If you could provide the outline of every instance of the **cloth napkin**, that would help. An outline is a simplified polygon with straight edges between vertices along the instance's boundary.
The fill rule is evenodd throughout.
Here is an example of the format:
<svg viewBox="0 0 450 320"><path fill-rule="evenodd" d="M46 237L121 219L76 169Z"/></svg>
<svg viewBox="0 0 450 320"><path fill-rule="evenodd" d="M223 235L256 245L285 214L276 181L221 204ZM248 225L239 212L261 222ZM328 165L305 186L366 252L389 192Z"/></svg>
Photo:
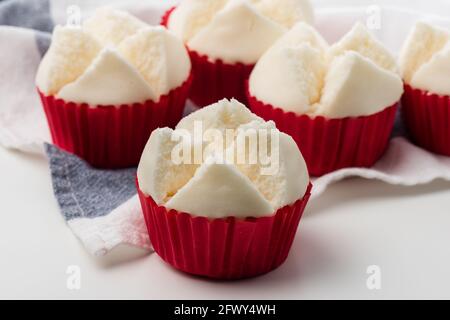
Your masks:
<svg viewBox="0 0 450 320"><path fill-rule="evenodd" d="M66 24L67 14L78 10L83 17L88 16L96 6L107 4L117 6L129 11L150 24L157 24L163 12L177 1L121 1L7 0L0 2L0 111L0 146L40 154L48 158L54 191L60 210L68 225L92 255L104 255L121 243L152 250L135 189L135 168L120 170L103 170L93 169L82 160L52 145L44 114L34 84L34 78L41 58L50 44L50 34L55 24ZM409 143L398 117L390 145L383 158L370 169L350 168L337 171L314 180L313 202L332 183L348 177L356 176L368 179L377 179L387 183L409 186L427 183L438 178L450 180L450 158L434 155ZM422 18L450 28L450 21L431 14L421 6L421 13L384 6L369 10L358 1L352 1L359 6L335 8L327 7L328 1L318 0L321 6L316 12L316 26L329 42L337 41L357 20L365 23L370 15L380 13L380 28L372 30L393 52L397 52L407 33L417 19ZM450 12L448 3L437 1L432 8L446 9ZM185 113L189 113L193 108L189 106ZM344 1L351 5L352 0ZM337 1L330 2L335 6Z"/></svg>

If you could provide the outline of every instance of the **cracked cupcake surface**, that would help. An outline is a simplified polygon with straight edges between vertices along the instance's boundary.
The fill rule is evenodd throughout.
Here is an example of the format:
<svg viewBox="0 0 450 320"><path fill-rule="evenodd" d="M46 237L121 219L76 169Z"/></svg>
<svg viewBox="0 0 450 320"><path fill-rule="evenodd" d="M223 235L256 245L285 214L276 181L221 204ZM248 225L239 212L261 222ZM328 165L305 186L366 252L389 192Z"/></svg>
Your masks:
<svg viewBox="0 0 450 320"><path fill-rule="evenodd" d="M305 162L294 140L289 136L277 130L273 122L266 122L253 114L243 105L237 101L225 99L185 117L174 130L167 128L158 129L153 132L142 155L138 170L138 180L141 191L152 198L156 203L167 208L196 215L217 218L232 216L240 218L270 216L283 207L294 203L305 195L309 182L309 177ZM172 138L177 131L183 131L193 138L185 150L192 150L195 143L202 146L202 160L196 163L174 163L173 151L176 146ZM260 145L255 149L241 146L248 144L248 132L260 132L259 130L272 133L267 139L268 154L277 156L278 166L274 171L265 174L260 170L267 164L257 156L261 153ZM226 134L227 130L233 134L229 144L213 145L217 141L205 140L195 140L195 122L201 122L204 130L212 129L221 134ZM270 139L276 139L278 143L273 145ZM242 162L237 161L238 157L246 160ZM251 157L258 160L254 162L250 161ZM223 161L224 154L228 161Z"/></svg>
<svg viewBox="0 0 450 320"><path fill-rule="evenodd" d="M79 27L65 26L57 26L54 31L51 44L39 67L36 77L36 84L40 91L46 95L53 95L66 101L78 103L87 103L93 106L100 105L118 105L143 102L147 100L156 101L171 90L182 85L188 79L191 69L191 65L187 52L182 43L176 36L161 27L151 27L128 13L108 8L100 8Z"/></svg>
<svg viewBox="0 0 450 320"><path fill-rule="evenodd" d="M417 22L407 38L400 53L399 62L401 74L405 82L415 88L423 90L440 95L446 96L450 95L450 83L449 79L450 69L450 31L424 22Z"/></svg>
<svg viewBox="0 0 450 320"><path fill-rule="evenodd" d="M363 116L374 114L392 105L399 100L403 91L401 79L397 73L397 67L394 57L370 33L362 24L357 24L338 42L329 46L316 30L304 23L300 23L295 26L274 44L262 57L256 65L250 77L249 84L249 90L251 95L264 102L287 111L314 116L319 115L330 118L339 118Z"/></svg>

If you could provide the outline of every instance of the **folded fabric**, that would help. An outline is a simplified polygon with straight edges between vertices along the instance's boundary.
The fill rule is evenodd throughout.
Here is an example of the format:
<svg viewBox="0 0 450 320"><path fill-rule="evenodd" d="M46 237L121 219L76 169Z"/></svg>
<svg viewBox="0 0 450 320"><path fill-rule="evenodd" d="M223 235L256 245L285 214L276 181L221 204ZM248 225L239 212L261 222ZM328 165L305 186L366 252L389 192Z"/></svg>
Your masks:
<svg viewBox="0 0 450 320"><path fill-rule="evenodd" d="M142 218L135 185L136 168L117 170L98 170L94 169L81 159L50 144L45 144L45 150L49 161L54 193L60 207L61 213L74 233L79 237L89 252L95 255L102 255L115 246L122 243L147 248L151 248L145 224Z"/></svg>
<svg viewBox="0 0 450 320"><path fill-rule="evenodd" d="M0 146L48 155L55 196L68 225L92 255L104 255L120 243L151 249L150 243L135 189L135 168L114 171L93 169L82 160L51 145L46 121L35 89L34 80L37 67L50 42L50 33L54 25L66 22L66 9L74 3L70 1L29 0L7 0L0 3L0 46L8 49L0 51L1 102L0 107ZM434 155L409 143L404 134L401 121L397 121L394 136L384 157L372 169L352 168L340 170L314 180L313 199L323 193L330 183L352 176L381 180L388 183L408 186L426 183L438 178L450 180L450 158ZM366 7L319 10L316 15L318 29L331 42L348 30L355 21L367 19ZM376 34L395 51L419 14L393 9L383 9L383 28ZM157 24L163 12L173 5L176 1L158 1L134 2L117 0L112 3L122 6L148 23ZM83 17L95 7L112 1L76 1ZM450 21L439 19L436 23L450 25ZM194 108L189 105L186 114Z"/></svg>
<svg viewBox="0 0 450 320"><path fill-rule="evenodd" d="M151 247L136 191L135 183L136 169L110 170L104 170L94 169L76 156L59 149L55 145L45 144L45 149L49 162L55 196L58 202L62 214L69 226L90 253L97 256L105 254L117 245L124 244L150 249ZM408 186L427 183L437 178L450 179L450 157L435 156L411 144L405 139L400 136L392 140L389 148L384 157L372 169L352 168L339 170L314 180L314 191L311 198L316 198L325 191L326 187L330 184L348 177L358 177L381 180L387 183Z"/></svg>

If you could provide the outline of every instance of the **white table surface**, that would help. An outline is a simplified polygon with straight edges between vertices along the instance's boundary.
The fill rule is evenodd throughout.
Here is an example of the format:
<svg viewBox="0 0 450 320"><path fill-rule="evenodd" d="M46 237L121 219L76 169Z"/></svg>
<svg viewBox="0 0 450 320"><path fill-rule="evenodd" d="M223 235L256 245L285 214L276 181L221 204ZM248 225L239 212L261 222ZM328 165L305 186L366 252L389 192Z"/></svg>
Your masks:
<svg viewBox="0 0 450 320"><path fill-rule="evenodd" d="M450 298L450 182L438 181L425 186L411 188L391 186L378 182L359 179L351 179L335 184L323 195L311 202L302 220L290 255L286 263L272 273L254 279L230 282L218 282L187 276L170 268L155 254L150 254L135 248L118 248L107 257L99 259L89 256L71 232L60 215L53 195L47 163L44 159L0 148L0 298L80 298L187 299L300 299L325 298ZM381 290L368 290L366 284L366 267L377 264L381 270ZM66 285L67 277L66 270L69 265L78 265L81 271L81 289L69 290Z"/></svg>

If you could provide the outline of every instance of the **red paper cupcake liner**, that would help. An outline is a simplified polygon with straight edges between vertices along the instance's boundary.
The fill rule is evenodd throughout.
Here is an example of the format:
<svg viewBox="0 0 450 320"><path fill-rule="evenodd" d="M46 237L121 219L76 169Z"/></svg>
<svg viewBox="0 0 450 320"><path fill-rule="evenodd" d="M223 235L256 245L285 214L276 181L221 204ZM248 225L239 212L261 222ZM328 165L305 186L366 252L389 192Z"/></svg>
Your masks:
<svg viewBox="0 0 450 320"><path fill-rule="evenodd" d="M450 96L442 96L418 89L413 88L409 85L405 85L405 90L402 99L402 115L411 139L416 144L432 152L443 155L450 156Z"/></svg>
<svg viewBox="0 0 450 320"><path fill-rule="evenodd" d="M162 259L177 269L191 274L218 279L235 279L251 277L266 273L278 267L286 260L291 246L301 217L310 196L312 185L310 184L304 197L292 205L279 209L274 216L267 217L239 219L232 217L217 219L209 219L205 217L198 217L185 213L167 209L156 204L152 198L142 193L138 187L138 192L151 241L156 252Z"/></svg>
<svg viewBox="0 0 450 320"><path fill-rule="evenodd" d="M161 25L167 28L170 16L172 13L176 8L176 6L174 6L172 7L164 13L161 19L160 24Z"/></svg>
<svg viewBox="0 0 450 320"><path fill-rule="evenodd" d="M339 169L350 167L371 167L383 154L386 150L393 127L398 106L398 102L378 113L369 116L353 117L338 119L330 119L320 116L313 118L306 115L298 115L292 112L286 112L281 109L262 102L252 96L247 89L249 105L252 111L266 121L273 120L279 130L292 136L302 153L307 164L309 172L312 176L320 176Z"/></svg>
<svg viewBox="0 0 450 320"><path fill-rule="evenodd" d="M113 106L99 106L93 107L86 104L79 104L65 101L54 96L47 96L38 90L48 122L53 142L63 149L79 156L95 167L112 169L136 166L140 159L141 154L152 131L159 127L174 127L182 117L184 108L192 78L191 75L181 86L170 91L167 95L161 96L158 102L149 101L127 105Z"/></svg>
<svg viewBox="0 0 450 320"><path fill-rule="evenodd" d="M245 104L246 102L245 83L254 67L254 64L249 65L241 63L236 63L232 64L226 63L219 59L212 61L208 57L188 48L187 49L190 56L194 77L189 97L197 106L201 107L209 105L218 101L224 98L234 98ZM161 25L167 27L170 16L175 8L174 6L164 14L161 20Z"/></svg>
<svg viewBox="0 0 450 320"><path fill-rule="evenodd" d="M245 83L249 77L254 65L245 65L241 63L231 64L227 64L220 60L210 61L207 56L201 55L194 51L188 49L191 60L194 78L189 98L198 106L206 106L225 98L229 99L234 98L245 104L246 102L245 87Z"/></svg>

